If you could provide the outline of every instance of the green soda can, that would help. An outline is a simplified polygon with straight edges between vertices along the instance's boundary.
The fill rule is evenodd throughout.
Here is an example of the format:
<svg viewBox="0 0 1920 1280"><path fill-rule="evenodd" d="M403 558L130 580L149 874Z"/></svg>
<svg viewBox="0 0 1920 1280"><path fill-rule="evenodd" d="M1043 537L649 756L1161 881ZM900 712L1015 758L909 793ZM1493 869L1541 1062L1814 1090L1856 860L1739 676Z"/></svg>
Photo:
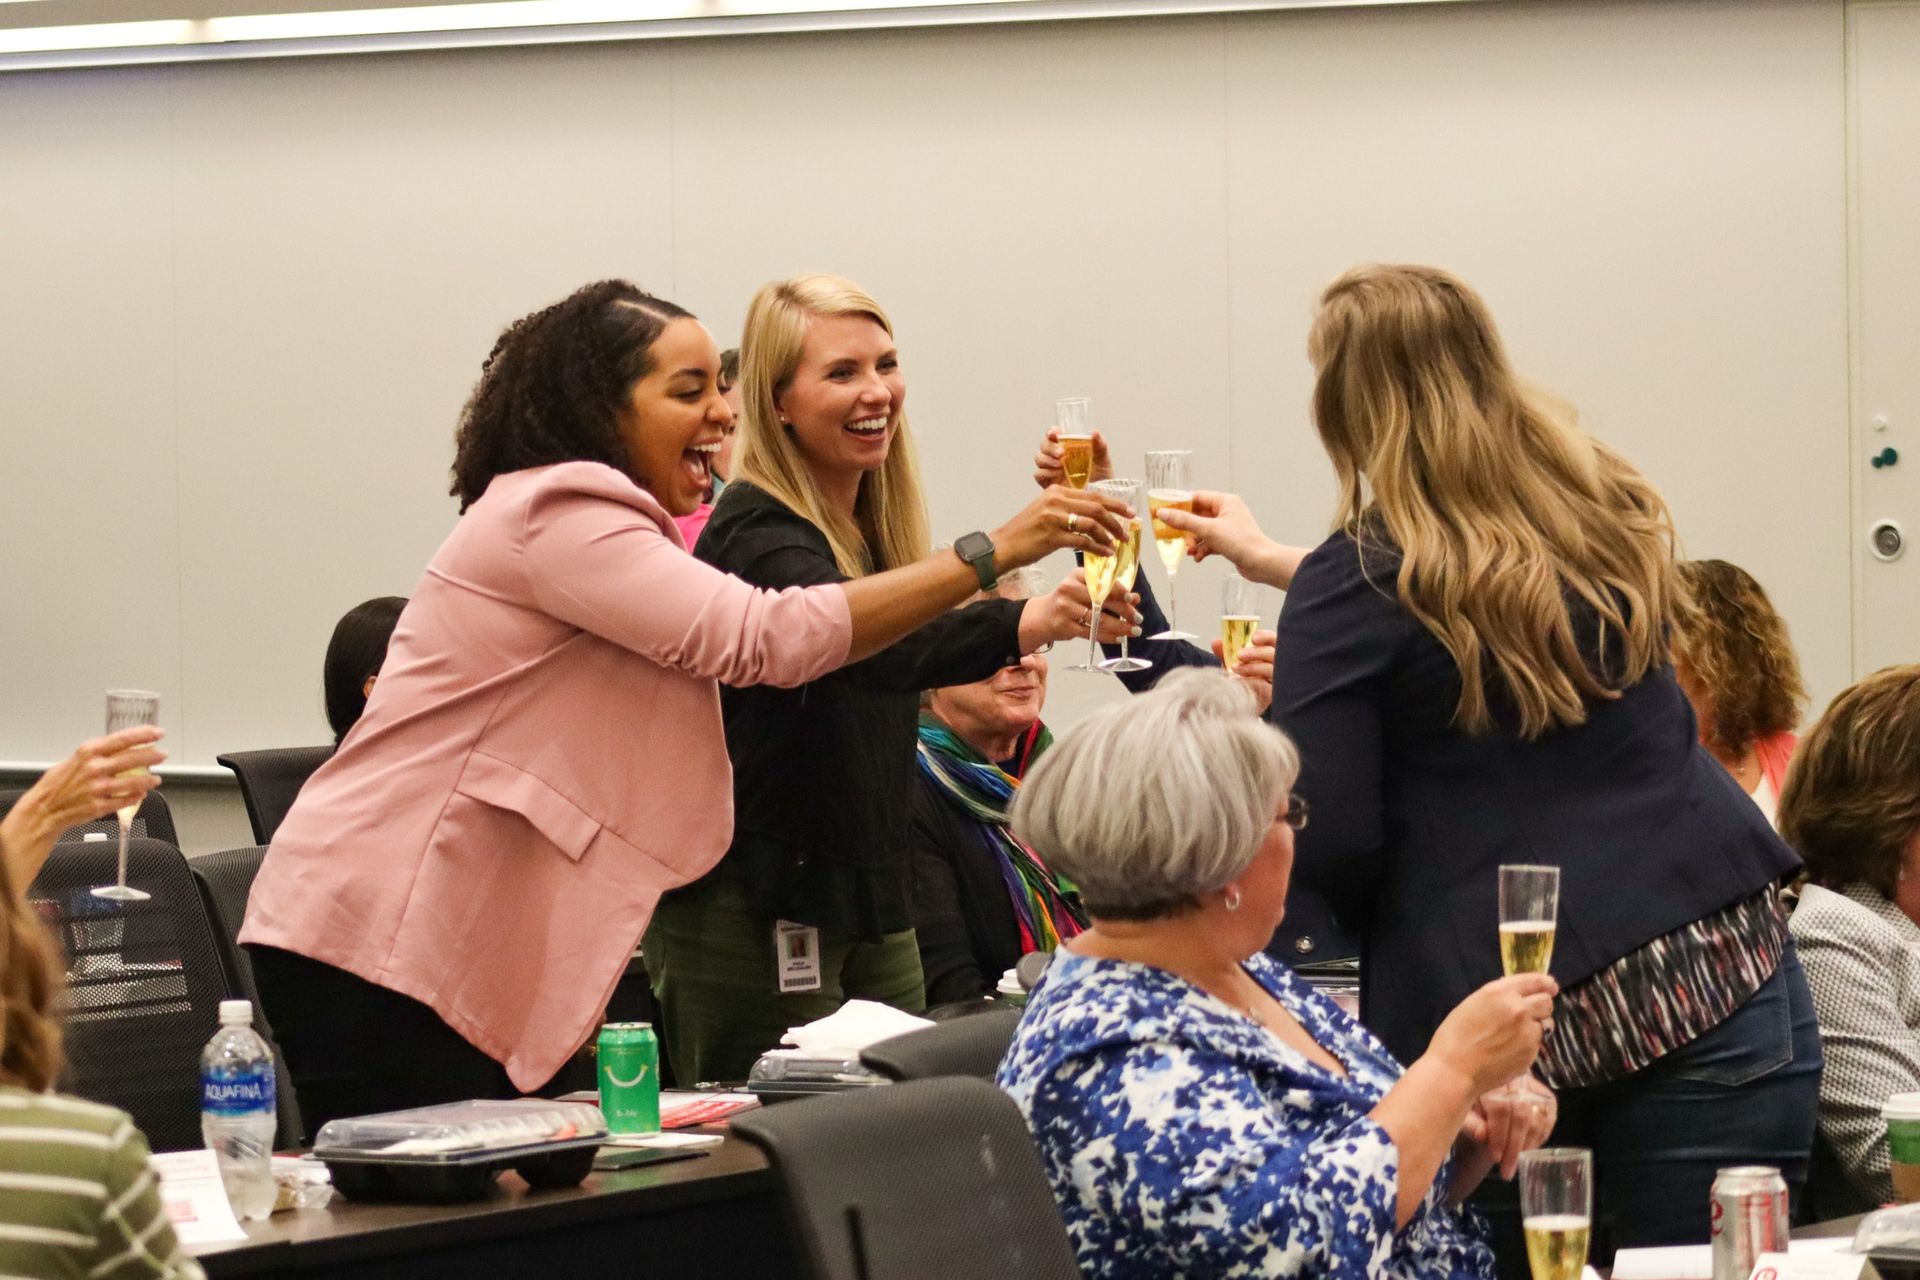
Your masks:
<svg viewBox="0 0 1920 1280"><path fill-rule="evenodd" d="M611 1134L651 1133L660 1131L659 1052L657 1038L648 1022L604 1023L597 1040L598 1082L601 1107Z"/></svg>

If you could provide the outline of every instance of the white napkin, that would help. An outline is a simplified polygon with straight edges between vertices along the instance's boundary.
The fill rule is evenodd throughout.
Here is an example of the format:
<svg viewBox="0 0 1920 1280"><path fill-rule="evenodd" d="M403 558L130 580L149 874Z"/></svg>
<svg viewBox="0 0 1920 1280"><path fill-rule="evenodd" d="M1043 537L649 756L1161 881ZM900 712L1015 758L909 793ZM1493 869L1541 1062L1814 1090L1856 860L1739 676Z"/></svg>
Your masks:
<svg viewBox="0 0 1920 1280"><path fill-rule="evenodd" d="M934 1022L876 1002L854 999L847 1002L836 1012L806 1025L787 1029L783 1042L794 1046L808 1057L851 1056L880 1041L915 1030L933 1026Z"/></svg>

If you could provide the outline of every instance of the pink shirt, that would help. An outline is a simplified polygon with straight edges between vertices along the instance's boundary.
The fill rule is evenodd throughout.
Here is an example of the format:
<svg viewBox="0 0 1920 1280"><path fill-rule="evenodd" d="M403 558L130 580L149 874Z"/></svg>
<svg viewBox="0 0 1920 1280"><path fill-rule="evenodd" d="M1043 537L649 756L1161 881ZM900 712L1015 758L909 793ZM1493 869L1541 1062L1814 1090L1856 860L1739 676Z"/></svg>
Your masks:
<svg viewBox="0 0 1920 1280"><path fill-rule="evenodd" d="M673 517L687 550L693 550L701 532L710 520L714 507L713 502L703 503L690 515Z"/></svg>
<svg viewBox="0 0 1920 1280"><path fill-rule="evenodd" d="M498 476L434 556L400 621L365 715L307 785L277 833L254 886L241 938L319 959L425 1003L529 1090L543 1084L586 1040L663 892L699 877L725 852L732 830L731 778L716 684L799 685L843 664L849 649L852 621L840 587L760 591L689 556L666 510L622 473L597 463L569 463Z"/></svg>

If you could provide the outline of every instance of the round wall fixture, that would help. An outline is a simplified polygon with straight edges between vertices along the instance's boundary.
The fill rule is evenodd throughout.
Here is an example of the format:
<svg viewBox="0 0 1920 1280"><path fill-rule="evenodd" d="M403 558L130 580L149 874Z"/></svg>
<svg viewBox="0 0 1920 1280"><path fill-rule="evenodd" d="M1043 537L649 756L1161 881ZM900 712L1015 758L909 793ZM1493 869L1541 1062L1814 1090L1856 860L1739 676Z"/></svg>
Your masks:
<svg viewBox="0 0 1920 1280"><path fill-rule="evenodd" d="M1869 549L1875 558L1884 562L1893 561L1903 554L1905 547L1904 533L1898 522L1887 519L1876 522L1869 530L1868 541Z"/></svg>

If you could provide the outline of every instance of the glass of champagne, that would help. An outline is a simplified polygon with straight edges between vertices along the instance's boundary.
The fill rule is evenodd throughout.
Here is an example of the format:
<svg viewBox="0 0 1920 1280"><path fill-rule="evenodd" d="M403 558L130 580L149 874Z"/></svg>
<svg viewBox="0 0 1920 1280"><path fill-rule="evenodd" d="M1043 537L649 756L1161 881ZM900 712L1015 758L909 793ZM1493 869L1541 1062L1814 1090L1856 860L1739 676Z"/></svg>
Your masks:
<svg viewBox="0 0 1920 1280"><path fill-rule="evenodd" d="M1127 536L1116 546L1110 591L1116 587L1124 597L1132 591L1138 573L1142 536L1142 519L1137 514L1129 520ZM1089 490L1104 497L1115 498L1125 502L1137 512L1140 504L1141 481L1131 479L1113 479L1092 483ZM1147 659L1130 656L1128 651L1130 636L1122 635L1120 656L1098 663L1098 669L1110 673L1130 672L1150 669L1154 664Z"/></svg>
<svg viewBox="0 0 1920 1280"><path fill-rule="evenodd" d="M1221 629L1225 670L1231 675L1239 653L1249 642L1260 621L1257 596L1257 585L1231 569L1222 583Z"/></svg>
<svg viewBox="0 0 1920 1280"><path fill-rule="evenodd" d="M1127 543L1123 542L1115 546L1112 553L1101 553L1091 550L1082 553L1082 563L1090 599L1089 620L1089 649L1086 661L1072 666L1070 670L1095 671L1101 669L1097 639L1099 618L1106 599L1113 588ZM1096 492L1113 482L1101 482L1090 487Z"/></svg>
<svg viewBox="0 0 1920 1280"><path fill-rule="evenodd" d="M1056 425L1058 429L1058 441L1063 448L1062 464L1066 483L1070 488L1083 489L1088 487L1093 466L1093 444L1091 420L1091 399L1084 397L1070 397L1056 400Z"/></svg>
<svg viewBox="0 0 1920 1280"><path fill-rule="evenodd" d="M1504 974L1548 973L1555 940L1560 871L1556 866L1513 864L1498 867L1499 945ZM1518 1097L1517 1089L1511 1083L1501 1094L1508 1099Z"/></svg>
<svg viewBox="0 0 1920 1280"><path fill-rule="evenodd" d="M1588 1150L1571 1148L1543 1148L1522 1153L1517 1166L1525 1240L1533 1280L1581 1280L1588 1257L1591 1214L1591 1154Z"/></svg>
<svg viewBox="0 0 1920 1280"><path fill-rule="evenodd" d="M158 723L159 694L138 690L111 690L107 692L106 731L112 733L129 728ZM118 810L119 838L117 882L113 885L97 887L90 892L100 898L122 901L148 900L150 894L127 886L128 846L131 823L140 803L136 801ZM128 773L146 773L144 767Z"/></svg>
<svg viewBox="0 0 1920 1280"><path fill-rule="evenodd" d="M1193 508L1189 471L1191 451L1174 451L1154 451L1147 454L1147 494L1149 510L1154 520L1154 535L1158 552L1168 577L1168 628L1148 638L1155 641L1194 640L1198 637L1177 628L1177 569L1186 551L1186 534L1160 522L1158 515L1162 509L1173 508L1191 512Z"/></svg>

